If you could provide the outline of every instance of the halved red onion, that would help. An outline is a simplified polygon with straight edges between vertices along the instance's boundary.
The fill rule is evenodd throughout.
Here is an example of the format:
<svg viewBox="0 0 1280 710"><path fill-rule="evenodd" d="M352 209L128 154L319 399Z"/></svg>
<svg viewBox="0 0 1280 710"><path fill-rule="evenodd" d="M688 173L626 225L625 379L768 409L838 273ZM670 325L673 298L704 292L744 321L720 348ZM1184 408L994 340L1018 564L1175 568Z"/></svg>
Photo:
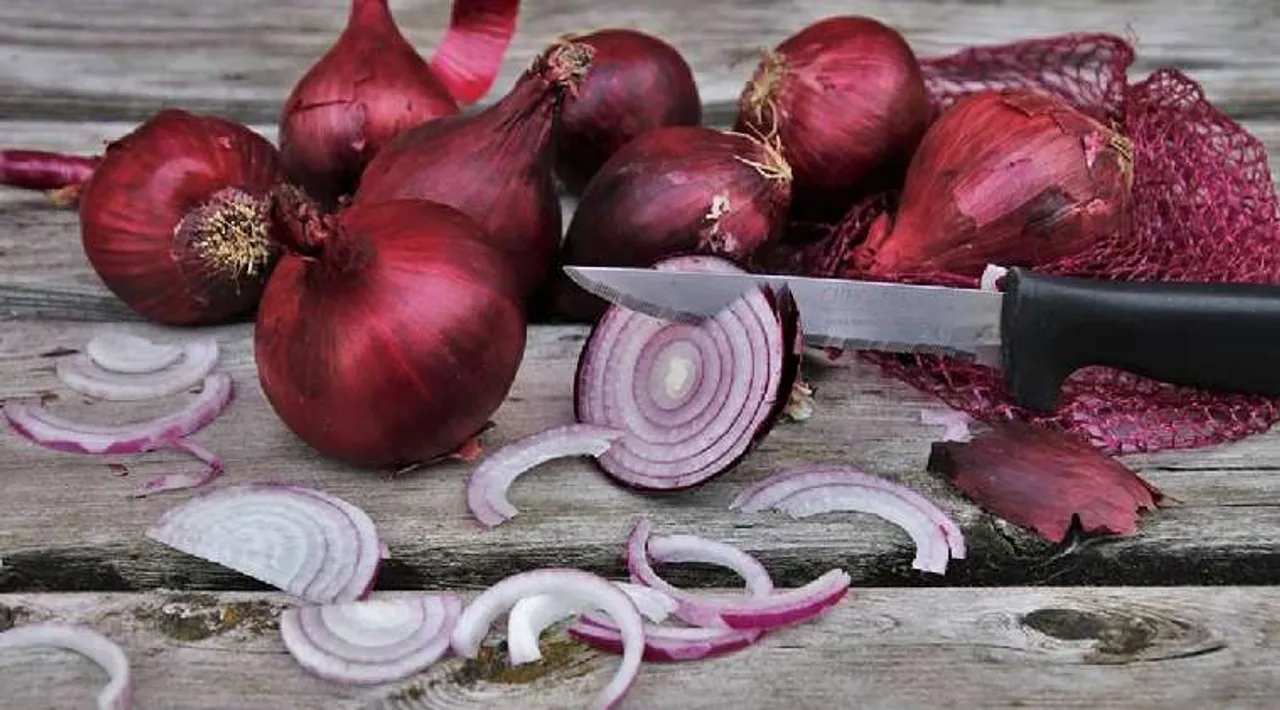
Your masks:
<svg viewBox="0 0 1280 710"><path fill-rule="evenodd" d="M697 660L726 654L752 645L765 633L758 629L741 630L724 628L680 627L646 623L644 660L652 662L676 662ZM585 613L566 632L574 639L612 653L620 653L622 649L622 637L618 628L609 621L591 613Z"/></svg>
<svg viewBox="0 0 1280 710"><path fill-rule="evenodd" d="M506 492L515 479L527 470L552 459L574 456L599 456L609 449L624 433L617 429L586 424L573 424L553 428L506 445L489 456L472 472L467 485L468 506L473 516L486 528L492 528L516 516L519 512L508 500Z"/></svg>
<svg viewBox="0 0 1280 710"><path fill-rule="evenodd" d="M620 630L624 648L621 664L614 678L596 697L595 708L612 709L618 705L634 681L643 659L644 641L643 619L629 596L603 577L577 569L547 568L515 574L502 580L479 594L464 610L454 630L451 645L456 654L465 658L477 658L482 642L495 621L523 598L545 594L575 597L586 600L606 613Z"/></svg>
<svg viewBox="0 0 1280 710"><path fill-rule="evenodd" d="M155 343L146 338L115 330L109 330L95 335L88 341L85 351L90 360L95 364L108 371L127 374L142 374L160 371L177 363L183 357L183 349L177 345Z"/></svg>
<svg viewBox="0 0 1280 710"><path fill-rule="evenodd" d="M506 638L510 664L514 666L539 661L542 656L540 649L540 638L547 628L564 619L591 610L595 606L589 601L578 597L545 594L523 598L512 607L507 620ZM642 616L659 624L678 608L677 602L669 596L655 589L625 582L613 582L617 587L629 596Z"/></svg>
<svg viewBox="0 0 1280 710"><path fill-rule="evenodd" d="M920 413L922 424L930 426L942 426L944 429L940 441L968 442L973 438L970 429L971 417L963 411L948 409L923 409Z"/></svg>
<svg viewBox="0 0 1280 710"><path fill-rule="evenodd" d="M59 451L96 454L113 453L137 453L150 451L192 434L210 423L230 402L233 396L233 381L227 373L216 373L205 378L201 393L179 411L146 421L123 425L98 425L74 422L52 414L36 401L10 402L3 404L4 413L14 431L33 442Z"/></svg>
<svg viewBox="0 0 1280 710"><path fill-rule="evenodd" d="M321 604L355 601L365 596L371 587L381 558L380 540L372 520L360 508L322 491L295 485L268 483L250 483L230 486L200 494L170 510L146 531L148 537L185 553L218 563L299 597Z"/></svg>
<svg viewBox="0 0 1280 710"><path fill-rule="evenodd" d="M302 667L316 676L340 683L373 684L400 680L422 671L443 657L449 649L450 638L463 606L461 598L453 594L385 594L362 601L287 609L280 616L280 632L285 647Z"/></svg>
<svg viewBox="0 0 1280 710"><path fill-rule="evenodd" d="M107 369L98 364L87 354L75 354L57 360L56 369L59 379L71 389L90 396L113 401L137 401L173 395L195 386L209 374L217 364L219 352L216 340L212 338L203 338L185 344L182 348L183 358L172 366L152 372L125 374Z"/></svg>
<svg viewBox="0 0 1280 710"><path fill-rule="evenodd" d="M134 497L141 497L171 491L193 489L210 483L224 472L225 466L223 460L196 442L183 438L170 443L167 447L188 453L205 464L205 468L198 473L168 473L150 478L134 491Z"/></svg>
<svg viewBox="0 0 1280 710"><path fill-rule="evenodd" d="M670 490L694 486L732 467L767 433L786 405L800 357L794 347L799 318L788 293L777 299L768 288L744 294L719 313L696 324L666 321L612 305L595 325L581 353L575 383L575 408L578 421L626 431L626 435L597 459L601 468L619 482L640 489ZM658 269L688 271L738 270L727 260L704 256L668 259L656 265Z"/></svg>
<svg viewBox="0 0 1280 710"><path fill-rule="evenodd" d="M43 622L17 626L0 633L0 651L14 649L37 648L59 648L75 652L91 660L107 672L110 681L97 695L97 709L102 710L127 710L132 704L133 684L129 660L119 645L87 626L54 622Z"/></svg>
<svg viewBox="0 0 1280 710"><path fill-rule="evenodd" d="M861 512L874 514L903 528L911 537L917 549L913 568L944 575L949 559L962 559L967 555L963 533L951 518L931 501L908 487L844 466L786 468L747 488L730 505L730 509L751 513L769 509L779 509L794 517L803 517L831 511Z"/></svg>

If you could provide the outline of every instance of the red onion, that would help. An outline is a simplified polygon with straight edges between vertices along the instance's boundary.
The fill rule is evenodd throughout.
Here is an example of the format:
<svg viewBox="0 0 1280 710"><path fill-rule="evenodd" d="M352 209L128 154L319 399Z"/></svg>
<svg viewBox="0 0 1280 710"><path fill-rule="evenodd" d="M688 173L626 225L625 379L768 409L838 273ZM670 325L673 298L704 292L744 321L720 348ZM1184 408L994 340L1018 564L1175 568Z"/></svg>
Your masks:
<svg viewBox="0 0 1280 710"><path fill-rule="evenodd" d="M184 349L176 345L155 343L145 338L114 330L107 330L92 337L86 345L85 352L91 362L106 371L124 374L145 374L163 370L177 363L184 355Z"/></svg>
<svg viewBox="0 0 1280 710"><path fill-rule="evenodd" d="M746 293L717 315L697 324L664 321L621 307L611 307L592 330L580 356L575 383L575 412L579 422L624 430L627 434L597 459L601 468L620 483L640 489L667 490L695 486L729 469L766 435L786 406L799 363L797 315L788 292L776 299L768 289ZM722 259L692 257L664 260L656 268L675 270L736 269Z"/></svg>
<svg viewBox="0 0 1280 710"><path fill-rule="evenodd" d="M856 268L875 274L946 273L978 278L990 262L1004 266L1035 266L1075 254L1105 238L1124 233L1128 225L1133 174L1132 143L1124 136L1054 97L1029 91L980 91L954 104L930 127L910 165L896 216L884 215L872 226L866 241L855 253Z"/></svg>
<svg viewBox="0 0 1280 710"><path fill-rule="evenodd" d="M677 127L653 129L625 145L600 169L586 189L575 212L565 238L561 260L568 265L646 267L664 258L693 253L721 255L738 262L749 262L753 254L782 235L791 198L791 171L774 143L704 127ZM607 308L607 302L581 289L566 277L557 278L556 312L578 322L595 319Z"/></svg>
<svg viewBox="0 0 1280 710"><path fill-rule="evenodd" d="M355 601L365 597L372 586L381 558L379 538L372 520L362 510L328 493L305 487L281 484L251 483L220 488L196 496L168 511L146 531L147 537L174 549L227 567L293 595L318 604Z"/></svg>
<svg viewBox="0 0 1280 710"><path fill-rule="evenodd" d="M144 497L160 493L197 488L208 484L217 479L225 470L225 462L206 448L188 439L177 439L165 447L187 453L203 463L205 467L198 473L171 473L154 476L135 489L133 497Z"/></svg>
<svg viewBox="0 0 1280 710"><path fill-rule="evenodd" d="M431 61L431 69L459 103L466 105L474 103L487 93L496 79L508 47L516 31L519 6L519 0L453 0L450 24Z"/></svg>
<svg viewBox="0 0 1280 710"><path fill-rule="evenodd" d="M101 159L97 157L70 155L43 151L15 149L11 150L0 150L0 184L25 189L47 191L52 201L60 205L71 205L77 201L84 183L89 179Z"/></svg>
<svg viewBox="0 0 1280 710"><path fill-rule="evenodd" d="M354 203L359 204L402 198L429 200L448 205L468 214L486 232L488 241L503 251L516 272L520 293L529 294L544 281L561 238L562 219L552 171L552 134L564 94L574 89L590 67L593 51L588 46L571 42L555 44L536 60L507 95L495 105L477 114L436 120L406 132L380 152L364 172Z"/></svg>
<svg viewBox="0 0 1280 710"><path fill-rule="evenodd" d="M97 710L127 710L132 706L133 682L129 660L119 645L87 626L54 622L40 622L13 627L0 633L0 651L36 648L57 648L73 651L89 659L106 671L110 681L99 693L96 699Z"/></svg>
<svg viewBox="0 0 1280 710"><path fill-rule="evenodd" d="M200 383L216 366L220 354L215 338L206 337L187 342L180 351L182 359L172 365L156 371L141 373L124 373L114 372L99 365L87 354L73 354L56 360L56 371L60 380L71 389L96 398L112 401L136 401L164 397L179 393Z"/></svg>
<svg viewBox="0 0 1280 710"><path fill-rule="evenodd" d="M643 627L645 636L644 660L652 662L678 662L698 660L726 654L752 645L763 635L763 631L756 629L741 630L724 628L682 627L645 623ZM585 614L566 630L571 638L611 653L621 653L623 649L623 639L617 627L593 614Z"/></svg>
<svg viewBox="0 0 1280 710"><path fill-rule="evenodd" d="M541 660L540 637L546 629L565 618L589 611L594 607L591 602L583 598L564 595L544 594L523 598L512 607L507 620L506 639L509 661L512 667ZM660 591L643 586L622 582L613 583L629 597L643 617L660 623L678 607L676 601Z"/></svg>
<svg viewBox="0 0 1280 710"><path fill-rule="evenodd" d="M278 215L288 231L286 252L263 297L255 332L255 355L263 390L276 413L298 437L325 456L361 465L396 465L429 460L456 451L483 428L508 393L524 353L525 325L510 264L470 219L453 208L417 199L358 204L325 218L293 190L280 192Z"/></svg>
<svg viewBox="0 0 1280 710"><path fill-rule="evenodd" d="M580 194L590 179L611 156L626 143L645 132L664 126L698 126L702 118L701 102L692 70L678 51L660 38L636 30L611 28L571 37L573 41L588 45L596 51L591 71L564 108L556 153L556 173L571 193Z"/></svg>
<svg viewBox="0 0 1280 710"><path fill-rule="evenodd" d="M824 18L793 35L765 55L740 98L737 130L753 130L764 135L776 130L795 177L796 213L838 218L859 196L883 187L895 187L931 119L930 101L918 62L907 42L898 32L873 19L854 15Z"/></svg>

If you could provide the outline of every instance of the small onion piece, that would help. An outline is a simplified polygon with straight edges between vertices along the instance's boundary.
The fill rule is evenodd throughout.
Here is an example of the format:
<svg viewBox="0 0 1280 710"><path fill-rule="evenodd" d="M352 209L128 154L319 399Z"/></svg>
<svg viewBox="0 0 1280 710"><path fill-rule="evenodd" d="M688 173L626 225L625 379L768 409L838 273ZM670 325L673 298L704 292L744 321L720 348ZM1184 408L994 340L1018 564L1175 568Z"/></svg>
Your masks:
<svg viewBox="0 0 1280 710"><path fill-rule="evenodd" d="M461 598L453 594L399 594L374 597L363 601L286 609L280 617L280 632L284 645L300 666L316 676L339 683L372 684L401 680L425 669L443 657L449 649L450 638L463 606Z"/></svg>
<svg viewBox="0 0 1280 710"><path fill-rule="evenodd" d="M540 647L540 637L546 629L563 619L589 611L595 607L589 601L576 597L548 594L523 598L512 607L507 620L507 644L510 664L515 666L538 661L542 658ZM649 587L623 582L614 582L616 586L630 597L642 616L659 624L678 608L677 602L665 593Z"/></svg>
<svg viewBox="0 0 1280 710"><path fill-rule="evenodd" d="M876 515L903 528L911 536L917 550L913 568L944 575L948 559L964 559L967 553L963 534L954 521L931 501L909 488L846 466L802 467L783 470L747 488L730 505L730 509L751 513L773 508L782 510L794 517L804 517L830 511L864 512Z"/></svg>
<svg viewBox="0 0 1280 710"><path fill-rule="evenodd" d="M841 601L847 592L852 579L844 570L833 569L802 587L779 592L763 597L742 597L719 608L719 617L730 629L773 629L805 622L821 615Z"/></svg>
<svg viewBox="0 0 1280 710"><path fill-rule="evenodd" d="M752 645L763 635L763 631L756 629L743 630L723 628L685 627L666 626L646 623L644 660L652 662L676 662L697 660L726 654ZM579 620L567 629L567 633L574 639L612 653L620 653L622 649L622 637L616 626L596 615L588 613L581 616Z"/></svg>
<svg viewBox="0 0 1280 710"><path fill-rule="evenodd" d="M943 426L944 430L941 436L941 441L947 441L968 442L973 438L970 429L971 418L966 412L948 409L943 410L923 409L920 413L922 424L933 426Z"/></svg>
<svg viewBox="0 0 1280 710"><path fill-rule="evenodd" d="M200 444L184 438L175 441L168 447L190 454L205 464L205 468L197 473L170 473L153 477L134 490L134 497L144 497L159 493L197 488L212 482L225 471L225 462Z"/></svg>
<svg viewBox="0 0 1280 710"><path fill-rule="evenodd" d="M233 394L233 382L229 374L219 373L205 378L202 392L185 407L177 412L147 421L123 425L108 426L79 423L56 416L35 402L12 402L4 404L4 413L11 426L17 433L33 442L59 451L98 454L140 453L153 450L196 432L211 422L231 401Z"/></svg>
<svg viewBox="0 0 1280 710"><path fill-rule="evenodd" d="M644 645L644 622L631 598L612 583L597 575L580 570L564 568L546 568L512 575L483 591L465 608L453 632L451 644L456 654L465 658L477 658L483 640L494 622L523 598L544 594L582 598L604 611L620 630L624 647L622 662L614 678L597 697L593 708L609 710L618 706L637 676L643 659Z"/></svg>
<svg viewBox="0 0 1280 710"><path fill-rule="evenodd" d="M369 592L381 559L381 544L374 523L361 509L327 493L307 487L269 483L250 483L221 488L196 496L165 513L146 533L149 538L190 555L218 563L313 603L327 604L360 600Z"/></svg>
<svg viewBox="0 0 1280 710"><path fill-rule="evenodd" d="M183 348L175 345L155 343L146 338L113 330L96 335L88 341L85 351L91 361L102 369L123 374L142 374L160 371L177 363L183 357Z"/></svg>
<svg viewBox="0 0 1280 710"><path fill-rule="evenodd" d="M17 626L0 633L0 651L43 647L64 649L75 652L91 660L107 672L110 681L97 695L97 709L102 710L127 710L132 704L133 683L129 661L123 650L119 645L87 626L50 622Z"/></svg>
<svg viewBox="0 0 1280 710"><path fill-rule="evenodd" d="M587 424L571 424L550 429L504 446L485 459L472 473L467 484L468 506L473 516L486 528L492 528L516 516L519 512L508 500L506 492L515 479L528 470L552 459L574 456L599 456L609 449L623 434L621 430Z"/></svg>
<svg viewBox="0 0 1280 710"><path fill-rule="evenodd" d="M988 264L984 269L980 278L980 289L991 291L999 291L1000 280L1007 276L1008 268L992 264Z"/></svg>
<svg viewBox="0 0 1280 710"><path fill-rule="evenodd" d="M173 366L157 371L145 373L124 374L107 369L99 365L87 354L76 354L57 360L56 370L59 379L70 388L83 394L110 401L136 401L159 398L176 394L194 386L211 373L218 362L219 351L216 339L204 338L185 344L182 349L183 358Z"/></svg>

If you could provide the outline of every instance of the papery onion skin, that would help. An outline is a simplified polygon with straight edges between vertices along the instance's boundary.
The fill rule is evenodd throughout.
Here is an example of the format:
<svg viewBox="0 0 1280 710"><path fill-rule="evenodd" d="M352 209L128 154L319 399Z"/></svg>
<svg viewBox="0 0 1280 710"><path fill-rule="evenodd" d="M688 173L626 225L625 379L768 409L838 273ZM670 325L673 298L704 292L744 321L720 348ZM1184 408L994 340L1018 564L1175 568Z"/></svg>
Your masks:
<svg viewBox="0 0 1280 710"><path fill-rule="evenodd" d="M55 190L78 187L90 178L101 158L94 156L81 156L34 150L12 149L0 151L0 185L33 190Z"/></svg>
<svg viewBox="0 0 1280 710"><path fill-rule="evenodd" d="M165 108L127 135L111 143L81 194L79 210L83 248L90 264L109 290L142 316L167 325L205 325L229 321L249 314L256 305L278 253L271 242L270 192L282 179L278 153L270 142L242 125L216 117Z"/></svg>
<svg viewBox="0 0 1280 710"><path fill-rule="evenodd" d="M781 237L792 197L791 169L773 145L751 137L703 127L677 126L654 129L631 141L611 157L589 183L569 224L560 258L564 264L582 266L647 267L664 258L689 254L714 254L748 265L754 253ZM586 322L598 318L608 306L606 301L585 291L561 274L557 276L555 313L571 321Z"/></svg>
<svg viewBox="0 0 1280 710"><path fill-rule="evenodd" d="M753 130L763 135L776 130L795 175L796 213L814 217L839 218L858 197L882 187L896 187L932 116L928 94L917 58L899 32L873 19L859 16L838 16L822 19L797 32L766 54L740 97L736 130Z"/></svg>
<svg viewBox="0 0 1280 710"><path fill-rule="evenodd" d="M910 165L896 216L885 215L872 225L865 243L854 252L856 269L878 275L946 273L978 278L989 264L1033 267L1077 253L1129 227L1133 173L1132 144L1126 137L1052 96L1029 91L980 91L956 103L930 127Z"/></svg>
<svg viewBox="0 0 1280 710"><path fill-rule="evenodd" d="M593 51L584 44L558 43L539 56L502 100L478 114L436 120L406 132L383 149L367 167L354 200L357 204L402 198L431 200L456 208L471 217L487 233L489 241L502 250L516 270L520 291L528 295L544 282L561 239L562 216L553 173L553 134L564 94L578 85L591 66Z"/></svg>
<svg viewBox="0 0 1280 710"><path fill-rule="evenodd" d="M499 73L505 55L517 28L520 0L454 0L452 4L450 24L431 61L431 69L460 105L472 105L491 89Z"/></svg>
<svg viewBox="0 0 1280 710"><path fill-rule="evenodd" d="M556 173L571 194L580 194L590 179L615 152L632 139L650 130L665 126L698 126L702 119L701 102L692 69L676 48L659 38L636 30L621 28L607 28L571 38L596 49L592 68L576 93L565 104L556 153Z"/></svg>
<svg viewBox="0 0 1280 710"><path fill-rule="evenodd" d="M404 131L438 117L457 115L460 109L444 84L397 28L386 0L352 0L348 23L334 44L299 80L286 100L279 123L282 162L290 178L305 188L311 196L331 208L339 197L353 193L363 169L386 143Z"/></svg>
<svg viewBox="0 0 1280 710"><path fill-rule="evenodd" d="M282 193L281 206L285 221L300 231L264 294L255 332L255 352L262 387L273 409L298 437L324 455L362 466L400 465L433 459L458 449L485 426L507 394L523 357L526 324L514 288L514 275L504 255L488 244L476 223L452 208L418 199L355 205L321 221L312 207Z"/></svg>

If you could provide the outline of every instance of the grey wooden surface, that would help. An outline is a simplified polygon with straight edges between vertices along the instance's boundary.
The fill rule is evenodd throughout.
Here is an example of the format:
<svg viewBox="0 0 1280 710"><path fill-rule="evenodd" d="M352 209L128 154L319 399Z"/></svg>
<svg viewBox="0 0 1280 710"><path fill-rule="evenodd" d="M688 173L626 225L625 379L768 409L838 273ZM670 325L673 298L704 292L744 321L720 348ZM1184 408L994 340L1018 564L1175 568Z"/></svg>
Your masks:
<svg viewBox="0 0 1280 710"><path fill-rule="evenodd" d="M623 491L581 462L550 463L512 487L521 516L495 531L480 532L462 502L465 465L449 464L396 477L353 469L314 457L273 415L258 389L250 354L251 325L214 328L241 394L230 410L197 438L229 461L228 481L274 478L321 486L367 509L388 540L392 556L380 581L382 588L472 589L519 570L556 563L621 576L621 542L634 515L649 515L660 530L694 532L739 544L760 556L784 585L799 584L837 564L851 571L856 590L829 618L776 635L745 653L706 663L647 667L626 708L728 708L1273 707L1280 688L1277 595L1268 587L1280 579L1280 433L1207 449L1127 457L1127 463L1183 503L1147 517L1136 537L1057 550L977 510L922 467L935 430L918 422L926 397L866 366L817 373L817 412L810 422L780 426L741 467L692 493L654 497ZM295 667L274 634L274 615L288 600L237 574L144 540L143 528L184 494L133 500L127 494L145 475L191 464L178 456L80 457L41 449L0 431L0 626L31 619L83 620L122 642L135 662L139 708L359 708L395 696L384 708L569 708L588 699L613 670L613 660L555 636L545 664L523 673L504 668L500 656L481 663L447 662L411 682L355 692L312 678ZM0 144L91 152L165 104L210 111L248 122L267 137L288 87L328 44L344 19L346 0L164 2L160 0L8 0L0 5ZM546 42L561 32L617 24L655 31L676 44L693 64L711 121L724 121L757 52L814 19L837 12L866 12L902 29L921 54L1064 31L1111 31L1138 39L1136 77L1163 64L1180 67L1202 82L1209 97L1272 147L1280 144L1280 6L1272 0L1240 0L1195 6L1163 1L866 0L853 6L837 2L553 0L527 3L517 39L492 101ZM142 324L101 286L80 253L75 215L30 194L0 190L0 398L56 392L58 409L102 421L139 417L172 404L89 404L58 386L47 352L81 346L98 327L130 327L161 338L174 332ZM732 514L726 506L740 488L783 465L810 461L845 461L920 488L956 517L971 541L972 554L941 579L911 571L909 541L901 531L866 515L831 515L804 521ZM571 375L585 329L539 326L531 332L525 365L485 444L492 447L570 418ZM0 654L0 708L85 707L103 676L70 654ZM447 2L392 1L407 34L426 54L439 36ZM728 576L672 570L672 579L699 586L731 583ZM129 477L111 476L107 462L128 462Z"/></svg>

